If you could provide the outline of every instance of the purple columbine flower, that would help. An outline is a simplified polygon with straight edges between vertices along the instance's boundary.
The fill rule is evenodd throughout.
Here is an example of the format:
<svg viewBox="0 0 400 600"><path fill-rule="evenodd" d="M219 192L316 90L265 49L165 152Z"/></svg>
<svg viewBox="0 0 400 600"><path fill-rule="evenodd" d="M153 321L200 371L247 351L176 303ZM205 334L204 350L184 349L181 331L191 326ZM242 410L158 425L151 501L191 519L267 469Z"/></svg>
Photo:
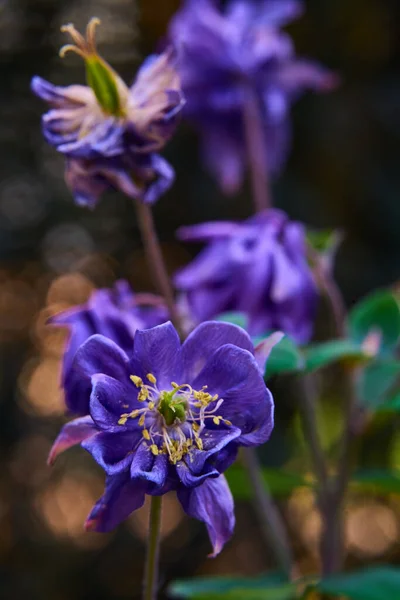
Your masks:
<svg viewBox="0 0 400 600"><path fill-rule="evenodd" d="M174 176L173 168L157 154L174 132L183 103L180 80L175 67L176 59L174 51L170 48L160 55L149 57L141 67L131 87L127 86L113 69L97 53L95 43L95 27L100 21L94 17L87 26L86 39L70 24L61 29L70 34L75 44L66 45L61 50L62 57L68 51L74 51L84 59L88 86L72 85L65 87L56 86L36 76L32 79L32 90L49 104L51 109L42 118L43 132L45 139L67 158L66 180L78 203L91 207L95 205L102 192L108 189L118 189L130 197L153 203L172 183Z"/></svg>
<svg viewBox="0 0 400 600"><path fill-rule="evenodd" d="M88 530L109 531L143 504L145 495L161 495L174 490L187 514L204 522L208 529L215 557L232 534L234 523L233 500L223 473L236 458L238 447L259 445L267 441L273 428L273 399L263 380L250 337L239 327L225 323L206 322L193 331L182 345L172 324L168 322L154 328L137 332L134 338L133 351L127 354L112 341L102 336L92 336L77 350L70 376L79 379L84 372L92 374L92 389L90 399L90 415L70 422L63 428L52 449L50 461L67 448L80 443L106 471L106 490L89 515L86 525Z"/></svg>
<svg viewBox="0 0 400 600"><path fill-rule="evenodd" d="M290 37L278 29L302 13L302 4L296 0L230 0L224 10L220 0L186 0L185 4L172 20L170 27L170 37L180 49L180 60L179 69L186 100L185 112L188 118L198 127L201 136L204 159L209 169L217 178L223 190L228 193L236 191L241 185L247 160L243 117L248 90L257 97L264 129L268 169L273 172L280 171L288 154L290 135L289 113L291 105L307 88L322 91L330 90L336 83L336 77L315 63L297 58Z"/></svg>
<svg viewBox="0 0 400 600"><path fill-rule="evenodd" d="M282 211L270 210L258 214L242 223L228 222L214 222L181 228L178 232L180 239L205 242L209 245L187 266L180 270L175 277L176 287L184 293L184 298L195 321L206 320L224 312L239 311L248 316L248 329L251 335L261 335L271 330L279 329L301 343L307 342L312 335L317 303L317 291L306 257L304 227L299 223L290 221Z"/></svg>
<svg viewBox="0 0 400 600"><path fill-rule="evenodd" d="M86 375L84 370L80 373L80 377L75 380L71 373L73 361L78 348L92 335L101 334L114 342L125 351L130 351L132 347L134 336L137 330L144 329L158 325L168 320L168 313L162 302L158 297L147 294L143 295L134 295L127 281L119 280L112 289L102 289L94 291L86 304L67 310L52 317L50 321L53 325L67 326L70 330L63 358L62 377L62 385L65 390L65 399L68 410L74 414L87 415L89 411L89 405L91 385L91 373Z"/></svg>

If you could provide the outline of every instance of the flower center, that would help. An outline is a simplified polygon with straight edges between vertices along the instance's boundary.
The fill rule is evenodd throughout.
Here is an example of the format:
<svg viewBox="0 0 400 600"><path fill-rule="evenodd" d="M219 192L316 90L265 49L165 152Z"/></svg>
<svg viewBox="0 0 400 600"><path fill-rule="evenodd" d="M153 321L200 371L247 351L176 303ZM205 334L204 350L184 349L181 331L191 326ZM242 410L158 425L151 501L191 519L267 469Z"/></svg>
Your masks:
<svg viewBox="0 0 400 600"><path fill-rule="evenodd" d="M125 425L128 419L138 419L138 423L142 430L142 437L148 445L151 452L156 456L163 453L167 454L171 463L175 464L194 449L203 450L202 434L206 425L206 419L212 419L214 425L230 426L231 422L216 413L223 402L217 395L211 395L205 386L199 391L195 390L188 384L179 385L172 381L170 390L158 390L156 377L150 373L146 376L149 383L144 383L140 377L131 374L131 380L138 390L137 401L144 403L143 409L136 409L129 413L121 413L118 425Z"/></svg>

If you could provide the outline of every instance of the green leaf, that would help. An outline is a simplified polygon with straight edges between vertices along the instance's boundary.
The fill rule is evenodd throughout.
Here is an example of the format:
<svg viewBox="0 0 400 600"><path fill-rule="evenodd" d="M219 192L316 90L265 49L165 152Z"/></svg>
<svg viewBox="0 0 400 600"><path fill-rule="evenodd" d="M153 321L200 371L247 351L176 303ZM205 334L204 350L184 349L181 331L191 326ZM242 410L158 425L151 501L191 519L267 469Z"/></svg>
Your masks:
<svg viewBox="0 0 400 600"><path fill-rule="evenodd" d="M296 599L296 584L285 582L282 575L278 574L268 574L268 575L255 578L223 577L207 578L201 578L177 581L172 584L169 588L169 592L174 596L181 598L193 598L197 600L292 600Z"/></svg>
<svg viewBox="0 0 400 600"><path fill-rule="evenodd" d="M351 600L397 600L400 596L400 569L389 566L381 566L383 567L370 568L357 572L339 575L321 581L316 587L321 592L338 596L343 596Z"/></svg>
<svg viewBox="0 0 400 600"><path fill-rule="evenodd" d="M238 577L232 576L208 577L202 577L183 580L178 580L170 585L169 590L174 594L184 597L192 597L197 594L214 593L225 593L237 589L247 589L272 586L278 585L285 582L284 576L280 573L275 572L253 578Z"/></svg>
<svg viewBox="0 0 400 600"><path fill-rule="evenodd" d="M396 413L400 412L400 392L396 392L395 394L391 396L384 402L377 407L375 411L382 413Z"/></svg>
<svg viewBox="0 0 400 600"><path fill-rule="evenodd" d="M339 361L344 361L359 362L364 361L369 358L363 351L360 345L351 340L342 340L338 339L314 345L307 348L305 352L306 366L306 370L313 371Z"/></svg>
<svg viewBox="0 0 400 600"><path fill-rule="evenodd" d="M214 320L230 323L239 326L247 331L248 319L245 313L237 312L229 312L218 315Z"/></svg>
<svg viewBox="0 0 400 600"><path fill-rule="evenodd" d="M400 375L400 362L394 361L376 361L367 366L361 374L357 384L359 398L364 405L371 410L375 410L382 406L388 394L395 384Z"/></svg>
<svg viewBox="0 0 400 600"><path fill-rule="evenodd" d="M342 235L339 231L331 229L315 230L311 229L307 229L306 236L307 236L307 240L311 246L316 252L324 254L329 253L329 254L335 251L342 238Z"/></svg>
<svg viewBox="0 0 400 600"><path fill-rule="evenodd" d="M292 339L286 336L273 347L268 359L266 369L266 377L270 377L274 375L299 371L304 368L304 357ZM255 343L262 340L264 338L256 338Z"/></svg>
<svg viewBox="0 0 400 600"><path fill-rule="evenodd" d="M381 352L387 352L393 350L399 340L400 334L400 309L395 297L391 292L383 290L370 295L355 306L351 311L349 315L349 322L350 334L354 341L360 344L364 341L368 334L375 330L379 331L382 337L381 342Z"/></svg>
<svg viewBox="0 0 400 600"><path fill-rule="evenodd" d="M367 470L362 470L357 472L353 475L351 484L353 489L375 493L393 493L400 494L400 472L381 469L369 469Z"/></svg>
<svg viewBox="0 0 400 600"><path fill-rule="evenodd" d="M300 475L294 473L290 473L276 469L263 467L262 472L265 483L272 495L277 496L287 496L291 494L293 490L299 487L310 487L311 483L307 481ZM252 492L249 483L248 477L245 470L238 465L234 465L225 473L231 490L233 495L236 499L248 499L252 497Z"/></svg>
<svg viewBox="0 0 400 600"><path fill-rule="evenodd" d="M197 600L295 600L297 597L296 585L289 583L277 587L271 588L263 588L259 590L244 588L221 594L219 593L211 593L192 596Z"/></svg>

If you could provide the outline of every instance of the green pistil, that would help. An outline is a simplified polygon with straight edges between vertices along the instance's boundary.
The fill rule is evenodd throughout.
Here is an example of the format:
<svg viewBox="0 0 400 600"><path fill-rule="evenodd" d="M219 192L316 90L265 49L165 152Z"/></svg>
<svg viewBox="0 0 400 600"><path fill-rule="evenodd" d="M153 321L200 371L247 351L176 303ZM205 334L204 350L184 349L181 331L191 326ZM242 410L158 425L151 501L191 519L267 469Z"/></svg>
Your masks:
<svg viewBox="0 0 400 600"><path fill-rule="evenodd" d="M163 392L158 406L158 411L164 418L166 425L169 426L173 425L176 421L183 422L186 420L186 416L187 402L184 400L178 398L174 398L176 390L169 392Z"/></svg>
<svg viewBox="0 0 400 600"><path fill-rule="evenodd" d="M85 61L86 69L86 77L88 85L92 88L97 100L105 113L111 115L118 117L123 117L123 112L114 73L111 67L97 55L87 56Z"/></svg>

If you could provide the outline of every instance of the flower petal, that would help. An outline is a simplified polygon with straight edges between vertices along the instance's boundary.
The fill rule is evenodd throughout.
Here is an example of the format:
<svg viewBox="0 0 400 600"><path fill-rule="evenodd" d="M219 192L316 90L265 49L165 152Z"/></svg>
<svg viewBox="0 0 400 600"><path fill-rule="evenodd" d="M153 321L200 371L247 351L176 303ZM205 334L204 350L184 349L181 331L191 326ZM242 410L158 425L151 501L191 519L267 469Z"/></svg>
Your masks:
<svg viewBox="0 0 400 600"><path fill-rule="evenodd" d="M257 344L254 351L255 358L260 369L261 374L264 376L265 371L267 362L270 354L273 348L282 340L285 335L283 332L278 331L273 333Z"/></svg>
<svg viewBox="0 0 400 600"><path fill-rule="evenodd" d="M245 167L245 157L244 157L242 141L239 136L235 135L235 125L226 128L221 125L217 126L215 122L211 122L209 127L204 127L202 134L202 152L205 163L209 170L216 178L223 192L228 195L232 195L239 190L243 180Z"/></svg>
<svg viewBox="0 0 400 600"><path fill-rule="evenodd" d="M89 403L92 386L91 381L91 376L97 373L101 373L112 376L121 381L129 381L128 358L126 354L112 341L101 335L93 335L77 350L70 372L70 376L65 383L66 402L68 409L74 413L83 414L88 414L89 410Z"/></svg>
<svg viewBox="0 0 400 600"><path fill-rule="evenodd" d="M218 555L225 543L229 540L232 535L235 523L234 508L233 498L225 477L222 475L217 478L210 478L205 481L198 487L191 489L182 489L177 492L178 498L187 514L192 517L204 522L206 524L211 542L213 547L213 553L209 556L214 557Z"/></svg>
<svg viewBox="0 0 400 600"><path fill-rule="evenodd" d="M243 433L237 442L244 445L258 445L267 441L273 429L273 418L274 408L272 396L266 387L258 365L253 355L248 351L228 344L216 350L192 385L194 389L200 389L206 384L210 394L218 394L224 401L218 410L218 414L229 421Z"/></svg>
<svg viewBox="0 0 400 600"><path fill-rule="evenodd" d="M238 227L237 223L226 221L220 221L216 222L211 222L188 226L183 226L178 229L176 234L179 240L185 241L204 242L209 242L221 238L230 237L235 234Z"/></svg>
<svg viewBox="0 0 400 600"><path fill-rule="evenodd" d="M152 453L147 443L143 442L138 447L134 454L131 467L131 476L132 480L137 480L144 481L152 485L146 487L146 493L161 491L164 486L167 477L168 469L168 460L166 455L159 455L155 457Z"/></svg>
<svg viewBox="0 0 400 600"><path fill-rule="evenodd" d="M131 374L145 378L147 374L151 373L157 378L157 385L159 389L169 389L172 381L176 381L180 379L180 368L181 346L179 337L171 321L163 324L150 329L138 331L135 336L134 343L133 357L130 362Z"/></svg>
<svg viewBox="0 0 400 600"><path fill-rule="evenodd" d="M92 510L86 522L85 527L87 531L91 531L106 532L110 531L129 516L133 512L143 505L145 497L145 484L137 481L130 481L128 475L125 474L117 476L107 476L106 483L105 493L96 504Z"/></svg>
<svg viewBox="0 0 400 600"><path fill-rule="evenodd" d="M129 470L132 460L132 452L142 437L139 432L136 434L131 432L112 433L106 432L100 432L82 442L82 447L90 453L94 459L105 471L109 475L118 474Z"/></svg>
<svg viewBox="0 0 400 600"><path fill-rule="evenodd" d="M214 321L209 321L198 326L188 337L182 347L182 358L185 382L192 382L194 378L198 375L212 354L223 345L230 344L249 351L252 354L254 350L253 343L249 335L241 328L233 324Z"/></svg>
<svg viewBox="0 0 400 600"><path fill-rule="evenodd" d="M215 478L220 476L219 471L215 468L209 465L202 473L197 474L193 474L189 465L184 461L179 461L176 466L176 471L180 481L186 488L190 488L197 487L203 483L207 479L211 477Z"/></svg>
<svg viewBox="0 0 400 600"><path fill-rule="evenodd" d="M73 308L53 316L48 321L51 325L58 326L67 326L69 329L64 351L62 369L62 375L61 379L63 387L66 386L71 367L77 350L89 337L95 333L90 315L88 311L81 308Z"/></svg>
<svg viewBox="0 0 400 600"><path fill-rule="evenodd" d="M204 429L201 435L203 450L193 449L186 460L187 465L192 473L197 475L200 474L203 469L206 462L207 461L219 470L219 453L232 442L238 439L241 435L241 430L233 426L227 427L224 429L212 429L208 428Z"/></svg>
<svg viewBox="0 0 400 600"><path fill-rule="evenodd" d="M71 447L76 445L94 436L98 431L93 421L90 416L86 416L75 419L64 426L53 444L48 457L48 464L53 465L58 455Z"/></svg>
<svg viewBox="0 0 400 600"><path fill-rule="evenodd" d="M112 432L120 432L133 429L138 428L137 419L128 418L125 424L119 424L118 422L123 414L129 414L132 410L143 408L143 404L139 403L137 399L138 391L136 387L125 375L123 381L119 381L107 375L101 374L95 374L92 378L92 389L90 397L90 413L97 426L102 430Z"/></svg>

